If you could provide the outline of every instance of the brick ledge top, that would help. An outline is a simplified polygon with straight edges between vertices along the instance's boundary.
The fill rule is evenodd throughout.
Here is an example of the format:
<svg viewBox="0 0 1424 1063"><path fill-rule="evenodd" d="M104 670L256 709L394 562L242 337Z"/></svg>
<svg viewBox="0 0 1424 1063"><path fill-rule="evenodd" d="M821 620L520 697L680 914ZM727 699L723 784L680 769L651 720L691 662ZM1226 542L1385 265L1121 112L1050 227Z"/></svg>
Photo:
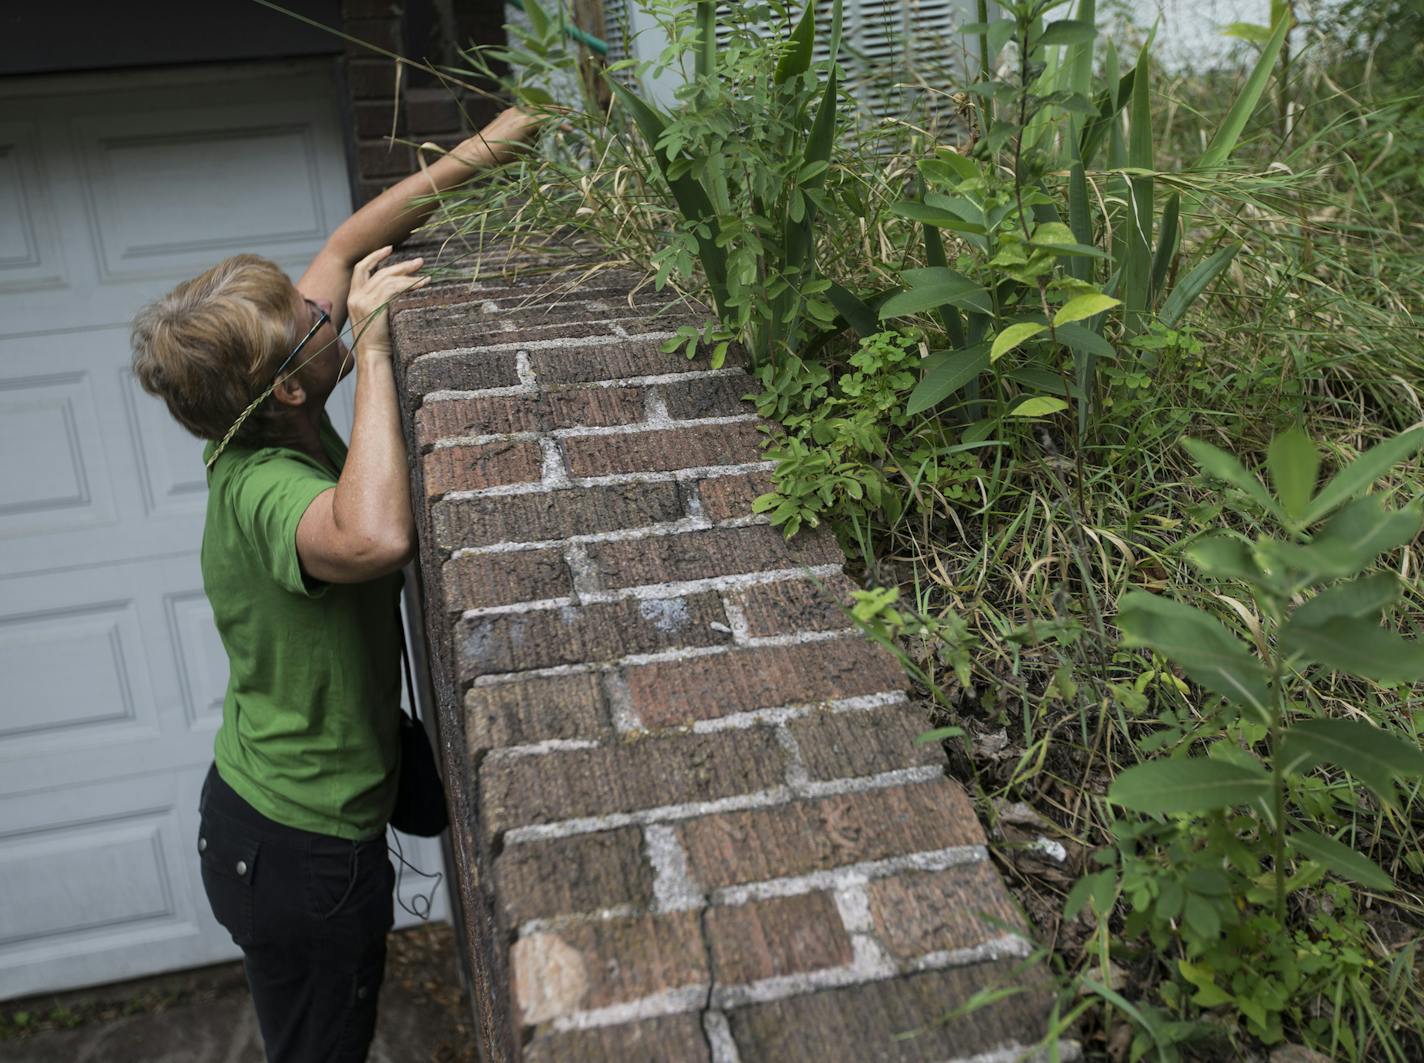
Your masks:
<svg viewBox="0 0 1424 1063"><path fill-rule="evenodd" d="M852 590L837 543L822 529L786 542L750 504L771 482L759 445L768 426L743 399L755 386L735 354L723 368L660 350L665 336L694 314L626 274L568 265L532 276L530 257L495 258L488 279L434 284L393 309L393 338L418 521L426 641L451 808L459 907L485 1059L562 1060L1008 1060L1041 1036L1048 997L1036 972L1019 970L1027 950L1020 915L990 860L972 806L935 749L913 744L927 723L896 660L851 627L842 608ZM1032 989L945 1025L934 1020L987 984L1030 982Z"/></svg>

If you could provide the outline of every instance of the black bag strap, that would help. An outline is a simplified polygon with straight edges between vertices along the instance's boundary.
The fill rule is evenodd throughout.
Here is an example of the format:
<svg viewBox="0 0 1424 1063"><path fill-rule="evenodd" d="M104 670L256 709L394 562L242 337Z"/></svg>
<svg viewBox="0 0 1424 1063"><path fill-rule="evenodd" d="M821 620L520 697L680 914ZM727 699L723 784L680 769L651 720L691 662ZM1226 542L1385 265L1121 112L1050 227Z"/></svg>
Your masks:
<svg viewBox="0 0 1424 1063"><path fill-rule="evenodd" d="M412 719L420 721L414 687L412 669L409 656L402 614L398 600L396 607L397 628L400 633L400 646L405 686Z"/></svg>

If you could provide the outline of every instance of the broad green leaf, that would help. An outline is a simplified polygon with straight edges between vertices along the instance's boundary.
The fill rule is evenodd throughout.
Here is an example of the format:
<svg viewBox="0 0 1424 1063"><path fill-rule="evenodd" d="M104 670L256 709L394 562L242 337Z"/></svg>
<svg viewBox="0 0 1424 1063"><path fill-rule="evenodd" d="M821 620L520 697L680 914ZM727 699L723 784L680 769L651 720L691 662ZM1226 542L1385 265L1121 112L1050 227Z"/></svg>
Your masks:
<svg viewBox="0 0 1424 1063"><path fill-rule="evenodd" d="M1169 327L1175 327L1207 286L1230 262L1240 248L1240 244L1233 244L1219 249L1196 266L1183 277L1163 303L1158 314L1159 320Z"/></svg>
<svg viewBox="0 0 1424 1063"><path fill-rule="evenodd" d="M965 733L963 728L955 726L947 726L920 733L915 738L912 743L917 746L944 741L950 738L960 737Z"/></svg>
<svg viewBox="0 0 1424 1063"><path fill-rule="evenodd" d="M1197 165L1200 169L1212 169L1221 166L1231 154L1266 88L1276 61L1289 30L1292 21L1288 9L1274 27L1241 93L1235 101Z"/></svg>
<svg viewBox="0 0 1424 1063"><path fill-rule="evenodd" d="M1055 329L1055 336L1058 341L1077 353L1090 355L1107 359L1115 358L1116 352L1110 343L1098 333L1086 327L1075 324L1056 324Z"/></svg>
<svg viewBox="0 0 1424 1063"><path fill-rule="evenodd" d="M1240 489L1255 502L1270 513L1279 516L1281 511L1259 479L1247 470L1233 455L1202 440L1185 437L1181 444L1206 474Z"/></svg>
<svg viewBox="0 0 1424 1063"><path fill-rule="evenodd" d="M1268 43L1271 35L1271 27L1263 25L1243 22L1232 22L1221 28L1220 32L1225 36L1231 37L1247 41L1258 46Z"/></svg>
<svg viewBox="0 0 1424 1063"><path fill-rule="evenodd" d="M953 347L957 349L966 347L966 339L960 310L952 304L947 303L940 306L939 315ZM947 266L947 260L940 234L936 227L923 224L922 228L926 254L926 262L928 267L943 268Z"/></svg>
<svg viewBox="0 0 1424 1063"><path fill-rule="evenodd" d="M879 309L880 320L924 312L948 303L983 313L992 313L992 303L988 291L966 276L946 267L930 267L921 269L903 271L901 277L912 286L906 291L899 293L886 300Z"/></svg>
<svg viewBox="0 0 1424 1063"><path fill-rule="evenodd" d="M1253 584L1261 584L1262 574L1249 544L1229 534L1219 533L1201 537L1185 548L1184 553L1199 569L1208 575L1220 579L1231 579Z"/></svg>
<svg viewBox="0 0 1424 1063"><path fill-rule="evenodd" d="M826 293L835 308L861 336L867 336L879 331L879 323L875 312L864 302L840 284L832 283Z"/></svg>
<svg viewBox="0 0 1424 1063"><path fill-rule="evenodd" d="M1267 670L1242 642L1210 615L1196 608L1142 591L1131 591L1123 596L1116 622L1123 631L1125 645L1149 648L1179 665L1194 682L1251 711L1259 721L1270 718Z"/></svg>
<svg viewBox="0 0 1424 1063"><path fill-rule="evenodd" d="M891 213L938 228L978 235L984 234L986 230L982 223L969 221L954 213L925 204L911 201L904 201L893 204L890 208Z"/></svg>
<svg viewBox="0 0 1424 1063"><path fill-rule="evenodd" d="M1301 518L1303 523L1310 524L1321 519L1367 487L1397 464L1411 457L1424 446L1424 428L1415 428L1393 437L1370 448L1334 476L1307 506Z"/></svg>
<svg viewBox="0 0 1424 1063"><path fill-rule="evenodd" d="M1054 321L1055 327L1086 319L1121 304L1120 300L1098 293L1088 293L1072 298L1055 312Z"/></svg>
<svg viewBox="0 0 1424 1063"><path fill-rule="evenodd" d="M1066 19L1049 23L1042 34L1033 41L1032 47L1036 48L1040 47L1064 45L1081 45L1090 43L1097 37L1097 31L1092 22Z"/></svg>
<svg viewBox="0 0 1424 1063"><path fill-rule="evenodd" d="M810 67L814 38L814 0L807 0L803 13L794 30L786 41L774 74L774 82L779 85L805 72ZM708 7L715 9L715 3L707 3ZM699 9L707 1L700 0Z"/></svg>
<svg viewBox="0 0 1424 1063"><path fill-rule="evenodd" d="M1379 865L1342 842L1310 830L1300 829L1287 836L1288 846L1298 855L1315 861L1341 877L1382 892L1391 892L1395 888L1393 880Z"/></svg>
<svg viewBox="0 0 1424 1063"><path fill-rule="evenodd" d="M1334 670L1380 682L1416 682L1424 679L1424 645L1417 640L1407 640L1394 632L1351 617L1336 617L1317 624L1300 624L1293 619L1283 626L1280 635L1281 648L1289 656L1324 665Z"/></svg>
<svg viewBox="0 0 1424 1063"><path fill-rule="evenodd" d="M1047 326L1036 322L1020 322L1008 326L995 337L990 352L990 361L995 361L1027 340L1046 330Z"/></svg>
<svg viewBox="0 0 1424 1063"><path fill-rule="evenodd" d="M921 363L924 371L923 377L910 396L906 408L907 415L913 415L930 408L961 389L989 367L988 345L983 343L961 350L934 352Z"/></svg>
<svg viewBox="0 0 1424 1063"><path fill-rule="evenodd" d="M1339 583L1324 590L1295 610L1290 619L1291 625L1303 627L1318 626L1336 618L1371 619L1377 622L1383 610L1397 603L1401 593L1400 580L1391 572L1378 572L1347 582Z"/></svg>
<svg viewBox="0 0 1424 1063"><path fill-rule="evenodd" d="M1292 428L1275 436L1269 446L1266 463L1278 498L1286 514L1293 519L1300 517L1312 497L1319 471L1320 455L1310 437L1299 428Z"/></svg>
<svg viewBox="0 0 1424 1063"><path fill-rule="evenodd" d="M1120 773L1108 788L1108 800L1142 813L1175 813L1205 811L1264 800L1270 793L1271 777L1263 768L1206 758L1184 758L1153 761L1136 765Z"/></svg>
<svg viewBox="0 0 1424 1063"><path fill-rule="evenodd" d="M1068 409L1068 403L1063 399L1045 396L1026 398L1020 402L1007 413L1009 417L1042 417Z"/></svg>
<svg viewBox="0 0 1424 1063"><path fill-rule="evenodd" d="M1356 777L1384 801L1394 803L1393 780L1397 778L1418 778L1424 775L1424 754L1414 743L1405 741L1363 721L1322 718L1301 721L1286 732L1278 756L1284 756L1290 770L1299 771L1321 763L1333 764Z"/></svg>
<svg viewBox="0 0 1424 1063"><path fill-rule="evenodd" d="M1368 567L1380 554L1411 542L1419 532L1424 515L1418 507L1412 506L1396 510L1385 510L1378 496L1366 495L1345 505L1320 528L1307 549L1327 559L1337 575L1353 575Z"/></svg>

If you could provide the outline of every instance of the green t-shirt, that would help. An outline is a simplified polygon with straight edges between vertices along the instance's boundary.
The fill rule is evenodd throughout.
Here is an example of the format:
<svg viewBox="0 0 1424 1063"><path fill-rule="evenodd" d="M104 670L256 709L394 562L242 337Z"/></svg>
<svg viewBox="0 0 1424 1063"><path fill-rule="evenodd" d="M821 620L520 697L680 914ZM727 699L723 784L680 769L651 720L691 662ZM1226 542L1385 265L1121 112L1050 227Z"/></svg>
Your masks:
<svg viewBox="0 0 1424 1063"><path fill-rule="evenodd" d="M222 779L264 816L289 826L348 839L365 839L383 833L394 803L399 750L400 644L397 607L401 573L357 584L327 584L304 575L299 564L295 537L302 514L320 493L335 486L337 476L307 455L286 447L245 448L229 445L208 472L209 493L201 555L204 586L231 667L222 720L215 742L215 760ZM339 470L347 447L323 413L321 445ZM210 442L203 453L205 463L215 447Z"/></svg>

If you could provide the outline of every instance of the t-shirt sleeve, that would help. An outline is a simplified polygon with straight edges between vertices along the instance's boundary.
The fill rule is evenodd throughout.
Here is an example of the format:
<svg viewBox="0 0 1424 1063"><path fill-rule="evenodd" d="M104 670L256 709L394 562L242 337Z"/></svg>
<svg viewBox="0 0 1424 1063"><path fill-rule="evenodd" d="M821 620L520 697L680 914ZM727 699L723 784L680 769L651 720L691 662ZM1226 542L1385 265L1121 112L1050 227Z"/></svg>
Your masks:
<svg viewBox="0 0 1424 1063"><path fill-rule="evenodd" d="M304 463L286 458L277 457L252 463L235 478L230 488L236 524L252 547L264 569L280 586L293 593L314 597L325 592L326 583L304 577L297 552L297 528L305 511L319 494L336 486L332 481Z"/></svg>

